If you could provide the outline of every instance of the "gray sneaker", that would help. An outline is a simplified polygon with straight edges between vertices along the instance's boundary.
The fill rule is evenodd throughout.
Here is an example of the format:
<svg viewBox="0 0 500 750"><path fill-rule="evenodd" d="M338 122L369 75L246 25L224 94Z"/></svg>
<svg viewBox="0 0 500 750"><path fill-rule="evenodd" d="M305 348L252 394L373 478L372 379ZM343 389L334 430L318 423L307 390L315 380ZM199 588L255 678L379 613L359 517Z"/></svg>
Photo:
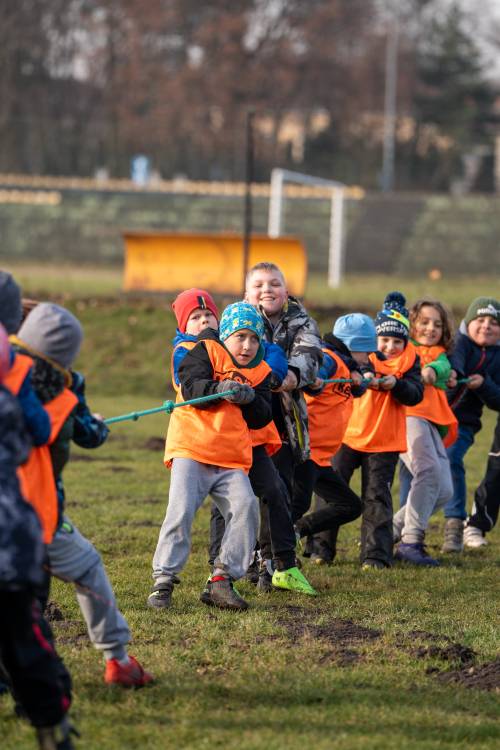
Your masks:
<svg viewBox="0 0 500 750"><path fill-rule="evenodd" d="M204 590L200 596L200 600L206 605L226 609L237 611L243 611L248 609L248 604L239 594L236 590L233 585L232 579L228 577L217 577L216 580L208 579Z"/></svg>
<svg viewBox="0 0 500 750"><path fill-rule="evenodd" d="M154 585L147 600L147 606L154 608L169 608L171 605L171 599L174 586L174 581L168 581L166 582L158 583Z"/></svg>
<svg viewBox="0 0 500 750"><path fill-rule="evenodd" d="M464 524L461 519L453 518L446 519L444 535L444 542L440 552L445 553L459 553L463 551L463 546Z"/></svg>

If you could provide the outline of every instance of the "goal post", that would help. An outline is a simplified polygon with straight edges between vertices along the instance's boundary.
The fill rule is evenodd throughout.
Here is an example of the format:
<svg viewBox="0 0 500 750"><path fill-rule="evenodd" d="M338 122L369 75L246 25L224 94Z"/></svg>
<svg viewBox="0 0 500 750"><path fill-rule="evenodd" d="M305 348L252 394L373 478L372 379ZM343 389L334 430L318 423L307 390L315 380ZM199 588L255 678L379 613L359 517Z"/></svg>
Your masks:
<svg viewBox="0 0 500 750"><path fill-rule="evenodd" d="M344 265L344 202L346 185L340 182L329 180L275 167L271 173L269 210L268 219L268 236L273 237L278 237L282 234L284 186L285 182L314 187L326 187L331 194L328 263L328 284L332 289L340 286L342 278Z"/></svg>

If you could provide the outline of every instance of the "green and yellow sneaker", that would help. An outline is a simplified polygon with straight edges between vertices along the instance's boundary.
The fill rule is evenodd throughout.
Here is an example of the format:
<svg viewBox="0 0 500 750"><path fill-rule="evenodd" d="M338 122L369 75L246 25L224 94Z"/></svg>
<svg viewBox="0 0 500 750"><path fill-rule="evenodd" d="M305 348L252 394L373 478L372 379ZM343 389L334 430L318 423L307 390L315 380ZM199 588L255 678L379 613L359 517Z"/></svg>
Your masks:
<svg viewBox="0 0 500 750"><path fill-rule="evenodd" d="M312 587L300 570L296 566L283 571L276 570L273 575L272 580L272 587L293 591L311 596L317 596L318 592Z"/></svg>

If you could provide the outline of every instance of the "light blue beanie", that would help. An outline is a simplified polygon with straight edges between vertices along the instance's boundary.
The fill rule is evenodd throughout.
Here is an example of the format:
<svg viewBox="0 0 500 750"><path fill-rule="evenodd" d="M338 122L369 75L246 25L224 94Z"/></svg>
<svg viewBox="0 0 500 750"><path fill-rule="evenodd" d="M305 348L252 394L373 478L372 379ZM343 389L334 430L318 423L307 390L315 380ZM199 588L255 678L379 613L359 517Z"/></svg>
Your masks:
<svg viewBox="0 0 500 750"><path fill-rule="evenodd" d="M351 313L338 318L333 329L333 334L343 342L349 350L363 352L373 352L377 350L377 336L373 320L367 315L360 313Z"/></svg>
<svg viewBox="0 0 500 750"><path fill-rule="evenodd" d="M219 332L220 341L225 341L229 336L239 330L246 329L253 331L261 342L264 334L264 325L262 317L255 307L246 302L237 302L230 305L225 308L220 319Z"/></svg>

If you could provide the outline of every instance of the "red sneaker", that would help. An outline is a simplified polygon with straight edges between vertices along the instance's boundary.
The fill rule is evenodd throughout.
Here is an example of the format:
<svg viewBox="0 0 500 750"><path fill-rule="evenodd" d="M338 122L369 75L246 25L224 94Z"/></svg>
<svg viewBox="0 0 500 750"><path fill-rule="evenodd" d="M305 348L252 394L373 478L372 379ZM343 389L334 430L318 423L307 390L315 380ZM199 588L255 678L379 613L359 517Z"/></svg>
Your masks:
<svg viewBox="0 0 500 750"><path fill-rule="evenodd" d="M106 666L104 678L105 683L112 685L114 684L126 687L142 687L154 680L153 676L144 670L140 663L133 656L129 656L129 664L123 665L116 659L111 659L106 661Z"/></svg>

